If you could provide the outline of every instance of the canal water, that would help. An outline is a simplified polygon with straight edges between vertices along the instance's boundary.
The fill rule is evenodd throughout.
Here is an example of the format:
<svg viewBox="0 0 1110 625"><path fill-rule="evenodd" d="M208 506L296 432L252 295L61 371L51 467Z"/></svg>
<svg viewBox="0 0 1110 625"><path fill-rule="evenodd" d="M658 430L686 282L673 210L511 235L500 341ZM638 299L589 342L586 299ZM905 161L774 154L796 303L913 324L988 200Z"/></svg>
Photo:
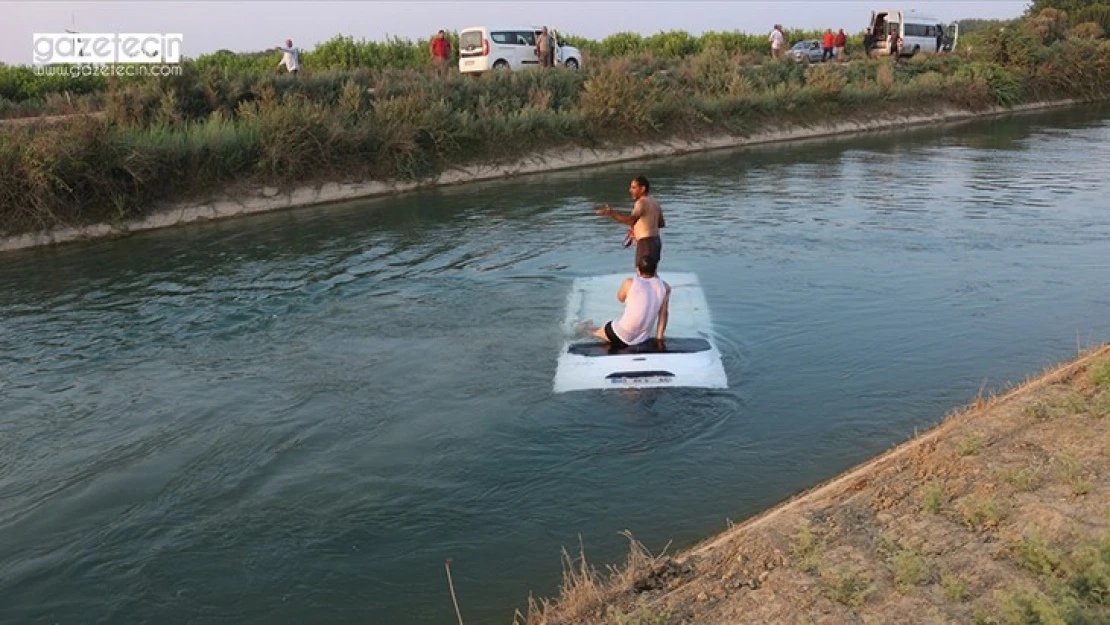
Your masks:
<svg viewBox="0 0 1110 625"><path fill-rule="evenodd" d="M584 551L599 567L626 554L625 528L653 550L683 548L901 442L982 393L997 392L1110 336L1110 109L1085 108L938 128L702 155L453 188L348 205L300 210L0 257L0 620L4 623L450 623L454 617L444 566L448 557L466 623L508 623L530 594L551 596L560 578L560 548ZM646 173L667 215L661 271L696 272L706 294L729 382L728 390L551 393L568 291L575 278L631 269L632 251L621 247L622 227L591 212L601 202L628 209L628 180Z"/></svg>

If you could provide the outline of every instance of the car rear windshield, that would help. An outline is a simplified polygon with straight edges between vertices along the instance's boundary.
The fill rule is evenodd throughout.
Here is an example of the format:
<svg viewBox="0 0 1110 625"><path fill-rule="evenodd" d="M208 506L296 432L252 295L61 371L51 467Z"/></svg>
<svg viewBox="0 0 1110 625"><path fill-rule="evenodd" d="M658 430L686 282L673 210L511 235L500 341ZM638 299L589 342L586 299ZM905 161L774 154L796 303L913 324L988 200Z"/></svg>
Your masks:
<svg viewBox="0 0 1110 625"><path fill-rule="evenodd" d="M480 51L482 48L482 31L465 31L460 34L459 41L459 47L461 52L467 52Z"/></svg>

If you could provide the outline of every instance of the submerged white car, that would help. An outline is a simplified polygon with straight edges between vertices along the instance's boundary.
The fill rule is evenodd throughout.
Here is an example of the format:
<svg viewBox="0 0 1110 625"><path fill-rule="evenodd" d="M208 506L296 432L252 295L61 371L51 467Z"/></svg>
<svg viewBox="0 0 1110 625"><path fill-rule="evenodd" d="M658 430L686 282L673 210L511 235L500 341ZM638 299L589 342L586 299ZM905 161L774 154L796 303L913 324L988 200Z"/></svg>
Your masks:
<svg viewBox="0 0 1110 625"><path fill-rule="evenodd" d="M540 60L536 51L536 42L541 32L540 27L504 28L472 27L459 32L459 70L463 73L478 73L492 70L503 71L507 70L514 71L523 69L540 67ZM553 30L549 30L554 46L554 55L555 65L578 71L582 64L581 52L575 47L559 44L557 33Z"/></svg>

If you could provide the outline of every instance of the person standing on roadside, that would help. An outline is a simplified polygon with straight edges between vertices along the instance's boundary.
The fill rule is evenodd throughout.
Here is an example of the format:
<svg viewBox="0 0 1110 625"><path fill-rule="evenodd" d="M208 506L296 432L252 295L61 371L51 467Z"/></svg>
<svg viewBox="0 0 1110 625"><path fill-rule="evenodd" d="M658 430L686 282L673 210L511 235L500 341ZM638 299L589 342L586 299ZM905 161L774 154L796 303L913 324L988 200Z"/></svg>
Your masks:
<svg viewBox="0 0 1110 625"><path fill-rule="evenodd" d="M897 30L892 29L889 34L888 41L888 50L889 54L896 62L899 60L901 49L901 42L900 35Z"/></svg>
<svg viewBox="0 0 1110 625"><path fill-rule="evenodd" d="M445 31L441 29L433 39L430 45L433 62L435 69L441 74L447 74L451 53L451 42L446 36Z"/></svg>
<svg viewBox="0 0 1110 625"><path fill-rule="evenodd" d="M875 39L873 34L871 28L867 28L863 37L863 45L866 57L869 58L871 57L871 47L875 44Z"/></svg>
<svg viewBox="0 0 1110 625"><path fill-rule="evenodd" d="M834 43L837 61L841 62L845 62L845 54L847 38L846 34L843 29L840 29L836 35Z"/></svg>
<svg viewBox="0 0 1110 625"><path fill-rule="evenodd" d="M781 52L784 44L785 38L780 24L775 24L773 29L769 37L772 58L777 59L781 57Z"/></svg>
<svg viewBox="0 0 1110 625"><path fill-rule="evenodd" d="M823 38L823 49L822 62L827 61L833 57L834 51L835 37L830 29L826 29Z"/></svg>
<svg viewBox="0 0 1110 625"><path fill-rule="evenodd" d="M279 69L284 65L289 73L296 75L299 70L299 52L297 48L293 47L291 39L287 39L284 47L279 46L276 48L284 53L282 60L278 63L277 68Z"/></svg>
<svg viewBox="0 0 1110 625"><path fill-rule="evenodd" d="M539 58L541 67L546 68L554 66L554 51L552 39L548 32L548 28L544 25L536 42L536 53Z"/></svg>

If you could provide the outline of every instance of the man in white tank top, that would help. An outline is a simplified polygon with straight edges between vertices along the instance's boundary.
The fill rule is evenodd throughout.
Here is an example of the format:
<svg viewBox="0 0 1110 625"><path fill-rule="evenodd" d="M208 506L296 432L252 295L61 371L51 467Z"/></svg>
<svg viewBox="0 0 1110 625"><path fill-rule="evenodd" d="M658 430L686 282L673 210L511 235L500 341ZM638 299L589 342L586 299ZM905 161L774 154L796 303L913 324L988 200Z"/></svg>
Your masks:
<svg viewBox="0 0 1110 625"><path fill-rule="evenodd" d="M580 330L611 344L613 348L619 349L645 342L654 337L656 341L662 342L664 337L669 315L669 298L672 288L656 275L657 259L651 255L640 258L637 268L637 276L625 279L618 291L617 300L626 305L622 316L607 323L601 328L597 328L590 320L580 326Z"/></svg>

